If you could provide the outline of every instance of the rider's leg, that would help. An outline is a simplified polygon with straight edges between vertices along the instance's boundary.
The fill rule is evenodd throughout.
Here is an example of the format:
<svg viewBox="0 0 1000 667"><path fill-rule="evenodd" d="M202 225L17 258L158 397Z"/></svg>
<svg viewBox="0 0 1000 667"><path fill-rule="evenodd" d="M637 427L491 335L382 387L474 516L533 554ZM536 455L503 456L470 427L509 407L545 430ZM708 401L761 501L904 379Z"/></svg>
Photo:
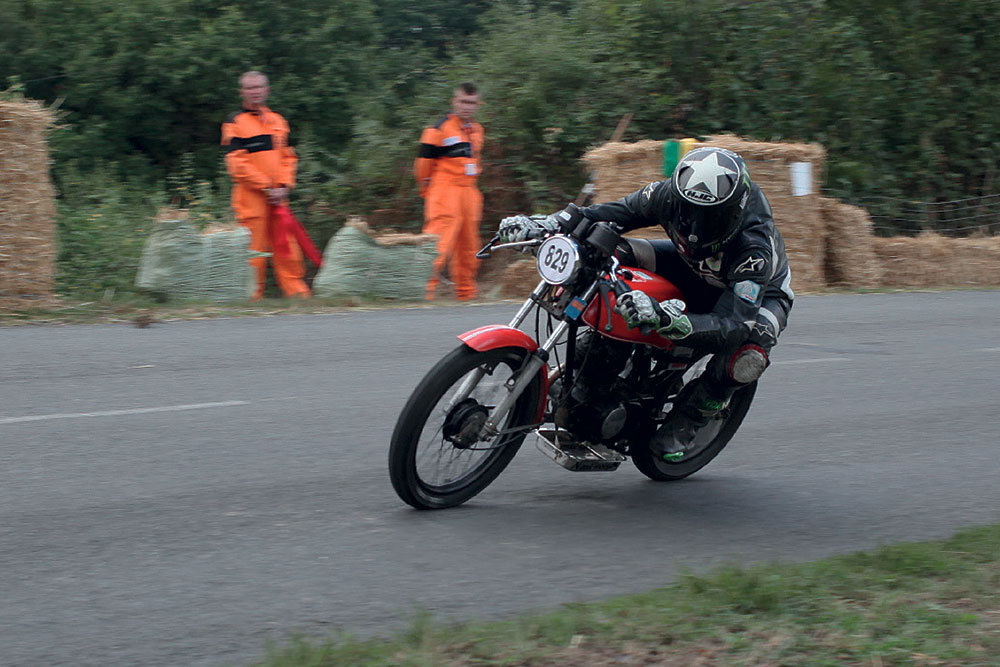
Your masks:
<svg viewBox="0 0 1000 667"><path fill-rule="evenodd" d="M737 390L759 379L769 364L770 353L786 323L790 303L784 299L769 298L764 300L756 321L746 341L735 347L721 350L714 354L703 374L681 391L666 422L658 430L650 443L655 452L667 459L682 457L691 444L698 430L704 426L726 408Z"/></svg>

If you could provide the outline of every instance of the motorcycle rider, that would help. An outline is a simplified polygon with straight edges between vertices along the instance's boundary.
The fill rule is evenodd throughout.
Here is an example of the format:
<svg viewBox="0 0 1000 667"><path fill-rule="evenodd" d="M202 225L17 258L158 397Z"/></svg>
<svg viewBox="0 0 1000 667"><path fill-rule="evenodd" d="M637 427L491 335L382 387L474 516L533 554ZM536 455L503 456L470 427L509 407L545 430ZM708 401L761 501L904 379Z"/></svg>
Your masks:
<svg viewBox="0 0 1000 667"><path fill-rule="evenodd" d="M770 206L761 188L752 181L743 158L730 150L703 146L685 154L668 179L649 184L619 200L580 208L572 204L562 212L548 216L512 216L501 221L498 232L502 242L522 241L545 232L576 226L581 219L618 223L626 232L659 224L666 230L669 239L652 240L624 238L617 252L623 263L655 272L677 285L688 300L657 302L638 289L618 297L616 308L630 328L646 327L701 354L715 353L702 376L685 387L649 443L655 455L667 461L679 461L692 447L697 431L727 407L736 390L758 379L769 364L770 353L786 323L794 299L784 242L774 223Z"/></svg>

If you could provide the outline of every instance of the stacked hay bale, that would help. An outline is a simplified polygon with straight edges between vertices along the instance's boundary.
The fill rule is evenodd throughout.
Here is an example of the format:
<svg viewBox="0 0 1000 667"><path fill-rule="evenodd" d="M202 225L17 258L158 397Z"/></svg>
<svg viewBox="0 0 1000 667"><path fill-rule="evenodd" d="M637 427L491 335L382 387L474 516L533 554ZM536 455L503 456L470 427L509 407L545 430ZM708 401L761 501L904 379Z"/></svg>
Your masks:
<svg viewBox="0 0 1000 667"><path fill-rule="evenodd" d="M825 232L819 186L825 163L825 148L816 144L767 143L748 141L733 135L715 135L691 147L714 146L729 149L740 154L747 163L752 178L764 191L773 209L774 217L785 240L792 271L792 288L802 291L824 288ZM587 153L583 159L594 174L596 189L595 201L606 201L619 198L649 182L666 178L663 172L663 141L643 141L633 144L607 144ZM661 228L649 228L637 231L632 235L649 238L663 238Z"/></svg>
<svg viewBox="0 0 1000 667"><path fill-rule="evenodd" d="M876 243L871 218L865 209L826 198L821 198L821 210L825 229L826 245L824 270L827 284L832 287L862 287L873 288L882 285L883 269L876 251Z"/></svg>
<svg viewBox="0 0 1000 667"><path fill-rule="evenodd" d="M582 159L590 171L595 188L594 195L594 202L603 202L618 199L634 191L649 182L663 179L663 141L646 140L635 143L613 142L604 144L586 153Z"/></svg>
<svg viewBox="0 0 1000 667"><path fill-rule="evenodd" d="M408 300L423 299L427 282L431 274L433 261L436 256L437 236L426 234L398 233L387 230L376 235L365 219L359 216L351 216L329 242L324 251L323 264L313 281L313 293L319 297L369 297Z"/></svg>
<svg viewBox="0 0 1000 667"><path fill-rule="evenodd" d="M0 101L0 223L0 309L46 306L54 305L56 300L53 294L56 252L55 243L55 194L49 173L49 155L45 136L53 121L53 114L39 103L28 101Z"/></svg>
<svg viewBox="0 0 1000 667"><path fill-rule="evenodd" d="M249 261L256 253L250 250L250 235L248 229L236 223L213 223L200 231L190 223L188 210L163 208L157 213L152 231L145 242L134 284L137 288L164 300L203 299L218 301L234 301L251 299L255 288L255 281Z"/></svg>
<svg viewBox="0 0 1000 667"><path fill-rule="evenodd" d="M777 143L750 142L732 135L720 135L707 138L703 145L725 148L739 153L747 163L751 177L763 190L771 206L776 223L784 239L792 273L792 289L799 291L822 289L826 286L824 271L825 249L825 226L821 209L820 185L826 157L825 149L817 144ZM805 181L794 175L800 169Z"/></svg>
<svg viewBox="0 0 1000 667"><path fill-rule="evenodd" d="M917 287L1000 286L1000 237L988 236L961 238L950 238L930 232L925 232L916 237L874 238L874 248L883 268L881 285L894 288Z"/></svg>

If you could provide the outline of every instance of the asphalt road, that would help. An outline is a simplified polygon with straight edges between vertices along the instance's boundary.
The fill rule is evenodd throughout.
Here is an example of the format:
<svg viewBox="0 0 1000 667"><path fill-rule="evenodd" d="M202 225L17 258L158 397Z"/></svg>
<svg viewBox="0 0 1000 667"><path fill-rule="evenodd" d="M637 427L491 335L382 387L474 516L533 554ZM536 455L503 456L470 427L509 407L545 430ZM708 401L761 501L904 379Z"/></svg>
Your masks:
<svg viewBox="0 0 1000 667"><path fill-rule="evenodd" d="M529 441L497 482L463 508L417 513L397 500L387 479L386 454L396 415L420 376L471 327L510 320L516 304L344 312L340 314L168 322L141 329L127 325L0 328L0 665L243 665L262 654L266 641L347 631L365 637L405 627L419 607L442 619L486 619L654 588L685 570L699 571L720 562L797 561L899 541L943 537L962 526L1000 522L997 391L1000 374L1000 291L799 297L745 425L717 460L686 482L651 483L628 463L615 473L570 473L538 453Z"/></svg>

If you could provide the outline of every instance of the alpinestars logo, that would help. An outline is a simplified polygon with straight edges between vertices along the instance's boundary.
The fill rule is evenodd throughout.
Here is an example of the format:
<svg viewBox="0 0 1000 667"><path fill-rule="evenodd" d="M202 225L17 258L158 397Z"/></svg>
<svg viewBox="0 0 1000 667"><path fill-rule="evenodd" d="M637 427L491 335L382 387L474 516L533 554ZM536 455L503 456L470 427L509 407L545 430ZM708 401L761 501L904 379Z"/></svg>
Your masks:
<svg viewBox="0 0 1000 667"><path fill-rule="evenodd" d="M689 158L682 161L678 171L679 179L677 185L680 192L685 199L697 204L713 204L725 201L734 193L740 177L740 167L730 156L718 151L696 151L691 153Z"/></svg>
<svg viewBox="0 0 1000 667"><path fill-rule="evenodd" d="M741 273L759 273L764 266L765 261L763 257L755 256L749 256L744 262L737 266L734 272L738 274Z"/></svg>

